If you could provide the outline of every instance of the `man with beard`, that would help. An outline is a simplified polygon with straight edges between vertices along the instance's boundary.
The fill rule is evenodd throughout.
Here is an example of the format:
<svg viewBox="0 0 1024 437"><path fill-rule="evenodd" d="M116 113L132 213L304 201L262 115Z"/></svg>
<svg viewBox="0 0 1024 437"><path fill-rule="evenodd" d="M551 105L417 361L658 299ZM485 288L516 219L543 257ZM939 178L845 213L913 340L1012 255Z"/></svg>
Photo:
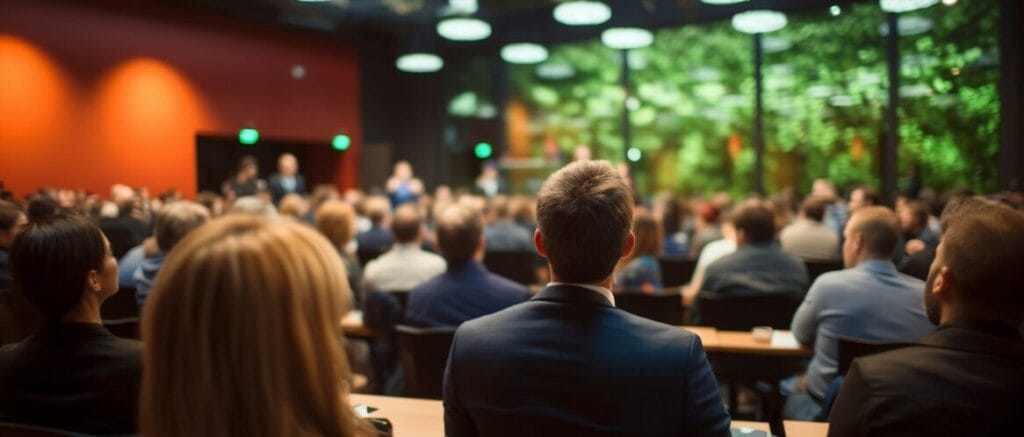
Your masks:
<svg viewBox="0 0 1024 437"><path fill-rule="evenodd" d="M1017 328L1024 319L1024 294L1021 289L1020 270L1024 263L1024 213L974 198L947 207L942 223L943 235L924 290L924 304L929 319L941 326L917 345L855 360L832 410L829 436L896 435L964 436L969 435L1014 435L1019 433L1019 413L1024 410L1024 340Z"/></svg>

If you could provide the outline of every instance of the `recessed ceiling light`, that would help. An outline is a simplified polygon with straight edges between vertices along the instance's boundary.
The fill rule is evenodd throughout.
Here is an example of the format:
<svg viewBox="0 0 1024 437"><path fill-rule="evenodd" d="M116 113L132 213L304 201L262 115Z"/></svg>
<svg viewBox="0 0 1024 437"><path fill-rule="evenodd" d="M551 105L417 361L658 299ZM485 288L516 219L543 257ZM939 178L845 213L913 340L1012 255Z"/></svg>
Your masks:
<svg viewBox="0 0 1024 437"><path fill-rule="evenodd" d="M547 59L548 55L547 49L540 45L532 43L514 43L509 44L502 48L501 52L501 56L506 62L520 64L533 64L542 62Z"/></svg>
<svg viewBox="0 0 1024 437"><path fill-rule="evenodd" d="M632 49L646 47L652 44L653 40L653 34L649 31L645 29L632 27L619 27L617 28L610 28L604 31L601 36L602 42L607 46L616 49Z"/></svg>
<svg viewBox="0 0 1024 437"><path fill-rule="evenodd" d="M753 34L773 32L785 27L787 23L787 19L784 13L768 10L752 10L746 12L738 13L732 17L732 24L735 29L741 32Z"/></svg>
<svg viewBox="0 0 1024 437"><path fill-rule="evenodd" d="M461 17L443 19L437 24L436 29L439 35L446 39L456 41L478 41L488 38L492 32L491 27L487 22L475 18Z"/></svg>
<svg viewBox="0 0 1024 437"><path fill-rule="evenodd" d="M570 25L595 25L603 23L607 21L611 18L611 8L604 3L597 1L569 1L561 3L554 8L553 13L555 20L563 24Z"/></svg>
<svg viewBox="0 0 1024 437"><path fill-rule="evenodd" d="M879 3L882 10L891 13L901 13L930 7L938 3L941 0L880 0Z"/></svg>
<svg viewBox="0 0 1024 437"><path fill-rule="evenodd" d="M399 57L396 61L396 67L402 71L414 73L427 73L439 71L444 65L442 58L434 54L426 53L410 53Z"/></svg>

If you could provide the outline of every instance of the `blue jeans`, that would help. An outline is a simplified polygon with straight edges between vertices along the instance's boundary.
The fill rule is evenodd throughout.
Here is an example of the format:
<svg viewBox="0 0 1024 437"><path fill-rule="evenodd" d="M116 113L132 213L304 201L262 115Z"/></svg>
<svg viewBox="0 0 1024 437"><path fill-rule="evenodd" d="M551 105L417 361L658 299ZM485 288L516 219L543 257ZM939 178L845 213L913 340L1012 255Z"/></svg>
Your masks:
<svg viewBox="0 0 1024 437"><path fill-rule="evenodd" d="M805 388L801 388L800 383L802 376L795 376L781 380L779 385L781 394L786 397L783 412L784 419L795 420L810 421L815 419L822 410L822 406L819 401L810 395Z"/></svg>

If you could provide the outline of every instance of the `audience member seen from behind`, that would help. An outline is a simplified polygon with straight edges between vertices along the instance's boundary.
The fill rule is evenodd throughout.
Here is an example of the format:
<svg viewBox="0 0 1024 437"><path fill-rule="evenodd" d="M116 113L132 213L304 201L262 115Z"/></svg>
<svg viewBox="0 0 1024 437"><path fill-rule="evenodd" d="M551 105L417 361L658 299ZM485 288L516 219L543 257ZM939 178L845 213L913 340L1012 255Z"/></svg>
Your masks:
<svg viewBox="0 0 1024 437"><path fill-rule="evenodd" d="M756 296L774 296L793 299L798 301L803 298L808 284L807 270L804 263L799 259L783 252L775 240L775 217L769 206L758 200L748 200L735 209L733 219L737 241L737 249L735 253L725 256L711 264L706 268L700 293L714 296L736 298ZM691 317L692 323L701 323L699 309L695 309Z"/></svg>
<svg viewBox="0 0 1024 437"><path fill-rule="evenodd" d="M779 238L783 251L806 261L827 262L833 262L841 260L839 237L834 231L823 224L826 209L829 204L828 198L809 196L801 203L800 210L797 220L782 230Z"/></svg>
<svg viewBox="0 0 1024 437"><path fill-rule="evenodd" d="M703 286L703 279L707 266L724 257L735 252L737 247L736 242L736 232L733 223L733 211L723 213L720 226L723 238L712 242L705 245L700 254L690 281L687 285L683 287L683 306L690 307Z"/></svg>
<svg viewBox="0 0 1024 437"><path fill-rule="evenodd" d="M620 262L618 270L615 276L615 284L616 291L637 292L649 294L659 292L663 287L662 277L658 260L662 247L662 238L660 225L652 214L646 208L637 208L634 214L632 231L635 236L635 244L632 252Z"/></svg>
<svg viewBox="0 0 1024 437"><path fill-rule="evenodd" d="M786 415L791 419L810 420L817 415L837 373L839 338L871 340L915 340L931 333L935 326L928 321L920 302L921 290L924 284L919 280L899 273L890 258L899 238L898 222L895 214L886 207L864 207L855 211L846 226L843 250L845 270L823 274L814 283L794 316L791 329L798 342L814 349L814 355L803 378L789 380L783 389L792 393L786 403Z"/></svg>
<svg viewBox="0 0 1024 437"><path fill-rule="evenodd" d="M534 237L537 250L550 261L552 282L532 300L462 324L455 333L444 380L445 434L454 437L473 435L504 436L541 435L690 435L729 436L730 418L724 408L715 379L697 335L615 309L611 289L614 266L632 250L635 240L630 230L633 211L632 195L610 162L577 161L554 173L541 187L538 203L538 230Z"/></svg>
<svg viewBox="0 0 1024 437"><path fill-rule="evenodd" d="M315 224L317 229L328 239L341 257L346 269L349 288L353 294L354 302L358 303L361 296L360 289L362 278L362 270L356 257L352 250L351 245L355 232L355 213L353 208L346 202L339 200L328 200L321 205L316 212Z"/></svg>
<svg viewBox="0 0 1024 437"><path fill-rule="evenodd" d="M0 420L51 427L86 434L134 434L137 430L137 405L142 366L140 342L116 337L101 325L100 305L118 291L117 263L103 234L90 219L74 215L56 215L27 225L15 238L11 247L11 267L16 288L44 317L44 326L26 340L0 348Z"/></svg>
<svg viewBox="0 0 1024 437"><path fill-rule="evenodd" d="M367 199L365 203L366 213L371 225L369 229L357 235L357 247L360 252L374 252L379 254L388 250L394 243L394 236L389 229L391 218L391 207L389 201L383 197L378 196Z"/></svg>
<svg viewBox="0 0 1024 437"><path fill-rule="evenodd" d="M0 292L12 290L13 283L9 267L9 251L15 236L27 223L27 216L18 206L11 202L0 200Z"/></svg>
<svg viewBox="0 0 1024 437"><path fill-rule="evenodd" d="M278 172L272 175L268 181L268 185L272 200L275 204L279 204L284 197L289 194L305 195L307 192L306 182L303 175L298 172L299 168L298 161L294 155L286 152L278 157Z"/></svg>
<svg viewBox="0 0 1024 437"><path fill-rule="evenodd" d="M158 277L143 316L146 367L140 403L142 434L148 436L370 435L348 404L350 380L339 324L350 304L343 263L330 243L307 226L288 222L272 223L252 216L231 216L211 222L182 240L168 258L162 274Z"/></svg>
<svg viewBox="0 0 1024 437"><path fill-rule="evenodd" d="M532 234L514 221L512 217L511 202L507 196L498 196L489 200L488 210L489 214L489 223L484 230L484 235L487 242L487 250L495 252L533 252Z"/></svg>
<svg viewBox="0 0 1024 437"><path fill-rule="evenodd" d="M387 252L366 264L364 272L364 284L381 291L408 291L445 271L446 267L444 259L437 255L422 250L421 245L425 233L422 216L416 204L402 205L396 210L392 223L392 230L397 243Z"/></svg>
<svg viewBox="0 0 1024 437"><path fill-rule="evenodd" d="M489 272L481 263L487 246L482 234L483 222L481 215L473 209L462 205L452 205L445 209L436 220L436 230L439 249L447 264L447 270L440 275L412 289L409 295L405 311L405 323L416 327L456 327L468 320L496 312L529 299L528 290L521 285Z"/></svg>
<svg viewBox="0 0 1024 437"><path fill-rule="evenodd" d="M943 237L924 289L924 304L928 317L940 327L917 345L854 360L832 410L829 436L893 435L978 436L1016 435L1020 428L1020 412L1024 410L1024 374L1021 369L1024 358L1024 340L1017 328L1024 322L1024 296L1021 292L1020 268L1024 263L1024 216L1018 211L976 199L970 199L948 207L942 222Z"/></svg>
<svg viewBox="0 0 1024 437"><path fill-rule="evenodd" d="M662 209L662 217L661 221L663 234L663 254L666 258L681 259L689 257L690 248L690 239L688 231L685 226L689 212L684 204L671 196L663 200Z"/></svg>
<svg viewBox="0 0 1024 437"><path fill-rule="evenodd" d="M939 242L939 236L928 227L930 210L926 203L919 201L913 200L907 202L897 210L905 244L900 250L900 257L912 255L924 249L934 250Z"/></svg>
<svg viewBox="0 0 1024 437"><path fill-rule="evenodd" d="M154 236L159 251L155 256L144 258L134 273L133 278L136 289L136 296L138 307L142 309L151 291L153 282L161 269L168 255L178 242L190 232L206 223L210 218L207 209L196 203L185 201L179 201L166 205L156 213Z"/></svg>

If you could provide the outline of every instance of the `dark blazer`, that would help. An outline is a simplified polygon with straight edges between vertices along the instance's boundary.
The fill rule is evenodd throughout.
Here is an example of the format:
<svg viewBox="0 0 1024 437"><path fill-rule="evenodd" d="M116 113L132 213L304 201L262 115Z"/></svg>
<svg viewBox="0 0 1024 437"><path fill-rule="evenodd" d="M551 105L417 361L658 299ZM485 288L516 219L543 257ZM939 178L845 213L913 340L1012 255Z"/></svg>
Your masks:
<svg viewBox="0 0 1024 437"><path fill-rule="evenodd" d="M0 348L0 421L6 421L45 426L91 434L127 434L137 432L137 406L142 369L141 357L142 346L141 342L115 337L101 325L82 323L55 323L43 327L35 334L21 342Z"/></svg>
<svg viewBox="0 0 1024 437"><path fill-rule="evenodd" d="M569 284L547 287L528 302L462 324L456 332L444 377L445 432L448 436L647 435L729 436L730 420L721 399L716 381L698 336L681 329L639 317L616 308L596 292Z"/></svg>
<svg viewBox="0 0 1024 437"><path fill-rule="evenodd" d="M487 271L486 267L475 261L468 261L457 265L449 265L447 271L411 290L405 310L405 324L425 328L456 327L466 321L496 312L516 304L529 300L530 296L526 287Z"/></svg>
<svg viewBox="0 0 1024 437"><path fill-rule="evenodd" d="M386 252L394 243L394 237L390 230L378 226L374 226L367 231L357 234L356 238L358 250L363 251L371 251Z"/></svg>
<svg viewBox="0 0 1024 437"><path fill-rule="evenodd" d="M923 339L920 344L855 360L832 409L829 436L907 435L947 436L991 436L1020 435L1020 415L1024 410L1024 340L1014 327L981 322L954 321L941 326L931 335Z"/></svg>
<svg viewBox="0 0 1024 437"><path fill-rule="evenodd" d="M708 265L705 271L701 293L705 293L737 297L769 294L786 296L801 300L808 288L808 276L805 264L798 258L783 252L777 243L742 245L734 252Z"/></svg>
<svg viewBox="0 0 1024 437"><path fill-rule="evenodd" d="M283 197L288 194L293 193L304 195L307 193L306 183L303 175L299 174L295 174L295 186L293 190L287 190L282 183L282 175L275 173L268 179L268 188L274 204L278 204Z"/></svg>

